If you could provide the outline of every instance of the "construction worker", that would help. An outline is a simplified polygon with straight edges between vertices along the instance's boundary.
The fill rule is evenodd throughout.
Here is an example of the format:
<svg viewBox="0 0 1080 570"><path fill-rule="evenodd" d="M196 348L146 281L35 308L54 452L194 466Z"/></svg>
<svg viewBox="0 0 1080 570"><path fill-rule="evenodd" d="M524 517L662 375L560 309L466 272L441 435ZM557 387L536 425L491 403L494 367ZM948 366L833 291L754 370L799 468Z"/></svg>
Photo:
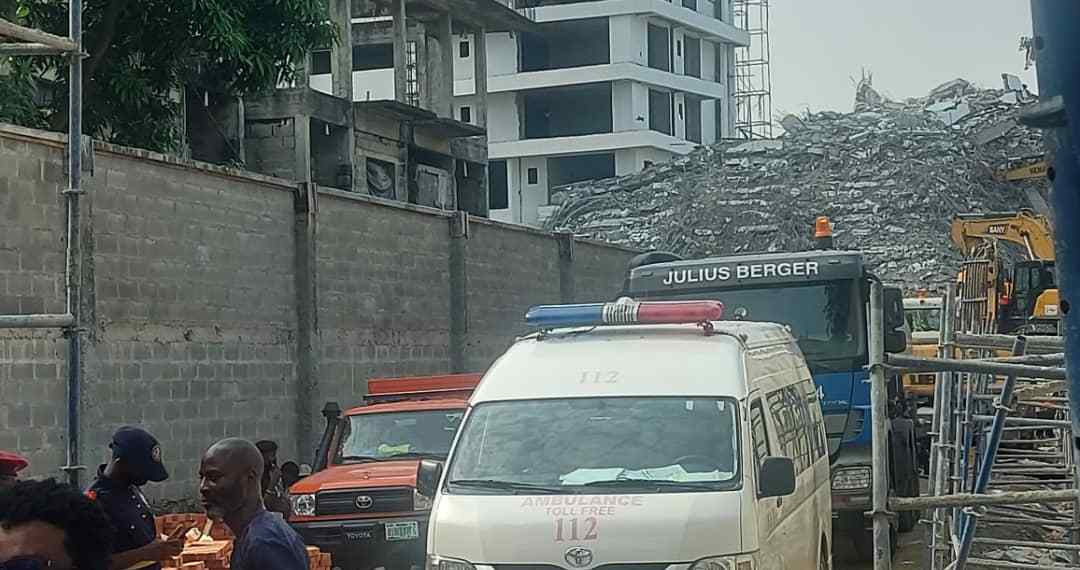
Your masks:
<svg viewBox="0 0 1080 570"><path fill-rule="evenodd" d="M29 466L29 461L24 457L16 453L4 451L0 451L0 489L13 485L17 481L18 473Z"/></svg>

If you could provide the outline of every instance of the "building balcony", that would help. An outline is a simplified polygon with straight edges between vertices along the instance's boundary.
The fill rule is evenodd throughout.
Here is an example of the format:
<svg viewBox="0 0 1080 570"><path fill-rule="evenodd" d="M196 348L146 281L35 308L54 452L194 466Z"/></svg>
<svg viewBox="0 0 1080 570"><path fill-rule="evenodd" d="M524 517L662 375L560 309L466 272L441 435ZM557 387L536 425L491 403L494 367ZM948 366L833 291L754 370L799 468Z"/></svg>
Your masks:
<svg viewBox="0 0 1080 570"><path fill-rule="evenodd" d="M600 0L541 6L534 8L530 15L535 22L542 23L642 14L655 16L692 30L708 39L721 41L741 46L749 46L750 38L748 32L716 18L684 7L678 3L665 0Z"/></svg>
<svg viewBox="0 0 1080 570"><path fill-rule="evenodd" d="M631 63L616 63L490 76L488 80L488 93L512 92L625 80L635 81L643 84L692 94L708 99L721 99L727 97L727 89L725 84L669 72Z"/></svg>
<svg viewBox="0 0 1080 570"><path fill-rule="evenodd" d="M609 152L627 149L650 148L682 155L688 154L698 145L692 142L652 130L637 130L620 132L499 142L489 142L488 158L492 160L527 157L550 157Z"/></svg>

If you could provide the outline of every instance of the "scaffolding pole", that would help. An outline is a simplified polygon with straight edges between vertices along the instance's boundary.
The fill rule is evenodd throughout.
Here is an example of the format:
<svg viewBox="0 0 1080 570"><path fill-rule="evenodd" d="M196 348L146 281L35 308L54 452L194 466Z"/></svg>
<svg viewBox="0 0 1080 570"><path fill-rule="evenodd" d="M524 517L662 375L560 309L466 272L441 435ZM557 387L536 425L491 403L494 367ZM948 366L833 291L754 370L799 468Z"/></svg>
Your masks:
<svg viewBox="0 0 1080 570"><path fill-rule="evenodd" d="M870 305L870 351L869 360L871 380L872 458L872 502L873 542L874 546L873 561L875 570L891 570L891 517L888 511L889 477L888 439L889 430L884 343L885 320L884 315L883 285L877 280L871 282Z"/></svg>
<svg viewBox="0 0 1080 570"><path fill-rule="evenodd" d="M0 329L31 329L54 328L62 329L68 342L67 415L67 437L66 463L63 467L72 486L79 487L81 473L79 432L81 392L81 350L80 287L82 279L79 197L82 193L82 162L83 146L82 129L83 93L82 60L85 55L82 48L82 0L69 0L69 37L65 38L0 19L0 37L17 41L0 43L0 56L61 55L69 59L69 91L67 155L68 165L68 185L64 190L66 227L65 238L65 312L61 314L0 315Z"/></svg>
<svg viewBox="0 0 1080 570"><path fill-rule="evenodd" d="M889 511L930 510L929 568L959 570L969 566L1036 568L1043 566L1006 559L1009 548L1052 548L1060 543L1075 563L1080 551L1077 506L1080 496L1066 408L1054 405L1049 411L1025 389L1035 389L1050 400L1061 401L1066 382L1054 379L1062 375L1062 368L1030 365L1057 361L1059 356L1030 359L1022 355L1032 338L1013 337L1013 356L1001 358L980 348L971 360L955 359L962 351L955 351L954 318L944 320L938 358L887 355L886 359L910 369L938 371L931 438L930 496L914 498L889 498ZM1058 528L1068 543L1031 540L1010 541L1009 526L1019 529ZM1034 399L1025 411L1041 410L1039 417L1016 415L1013 408L1022 393ZM1000 345L1001 335L966 335L965 343ZM953 317L956 305L952 291L945 299L946 314ZM976 545L990 546L995 541L1006 551L975 551ZM1018 385L1022 373L1037 382L1029 387ZM1000 534L978 537L984 526ZM1005 375L1003 385L996 380ZM1045 566L1060 569L1069 566Z"/></svg>

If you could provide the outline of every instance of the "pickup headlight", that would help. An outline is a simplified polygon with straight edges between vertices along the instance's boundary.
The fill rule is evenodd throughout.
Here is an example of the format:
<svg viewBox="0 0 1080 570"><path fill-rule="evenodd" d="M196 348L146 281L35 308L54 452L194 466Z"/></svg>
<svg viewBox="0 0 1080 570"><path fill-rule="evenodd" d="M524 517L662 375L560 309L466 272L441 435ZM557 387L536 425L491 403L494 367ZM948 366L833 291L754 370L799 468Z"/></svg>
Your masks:
<svg viewBox="0 0 1080 570"><path fill-rule="evenodd" d="M415 511L426 511L432 508L433 503L432 499L423 495L414 489L413 494L413 505Z"/></svg>
<svg viewBox="0 0 1080 570"><path fill-rule="evenodd" d="M835 472L832 478L832 489L835 491L844 491L861 490L870 488L872 479L871 467L850 467L840 469Z"/></svg>
<svg viewBox="0 0 1080 570"><path fill-rule="evenodd" d="M691 565L690 570L753 570L754 566L753 559L749 557L739 556L724 556L701 559Z"/></svg>
<svg viewBox="0 0 1080 570"><path fill-rule="evenodd" d="M426 570L475 570L474 565L469 562L441 557L436 555L429 555L427 559Z"/></svg>
<svg viewBox="0 0 1080 570"><path fill-rule="evenodd" d="M315 516L316 512L316 502L314 494L299 494L297 495L290 495L290 498L293 514L300 516Z"/></svg>

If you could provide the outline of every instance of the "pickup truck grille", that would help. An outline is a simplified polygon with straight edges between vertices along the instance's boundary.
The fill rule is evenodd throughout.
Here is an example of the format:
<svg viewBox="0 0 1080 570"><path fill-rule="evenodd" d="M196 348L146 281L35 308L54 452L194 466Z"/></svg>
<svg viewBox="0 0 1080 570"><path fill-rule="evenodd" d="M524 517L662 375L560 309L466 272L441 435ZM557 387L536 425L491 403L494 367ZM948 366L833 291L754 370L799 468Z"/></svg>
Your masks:
<svg viewBox="0 0 1080 570"><path fill-rule="evenodd" d="M352 514L405 512L413 510L413 490L409 488L382 488L376 489L319 492L316 496L316 515L339 515Z"/></svg>

